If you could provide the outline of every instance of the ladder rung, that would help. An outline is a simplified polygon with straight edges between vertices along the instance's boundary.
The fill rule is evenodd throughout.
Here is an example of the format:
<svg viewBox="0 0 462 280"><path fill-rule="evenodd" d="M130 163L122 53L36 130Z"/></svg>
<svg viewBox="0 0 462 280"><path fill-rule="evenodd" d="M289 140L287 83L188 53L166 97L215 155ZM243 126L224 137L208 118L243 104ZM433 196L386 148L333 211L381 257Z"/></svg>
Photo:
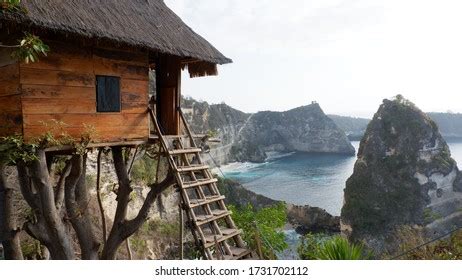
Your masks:
<svg viewBox="0 0 462 280"><path fill-rule="evenodd" d="M233 233L236 229L234 228L220 228L221 233L224 235L229 235Z"/></svg>
<svg viewBox="0 0 462 280"><path fill-rule="evenodd" d="M200 152L203 150L199 148L190 148L188 149L180 149L170 150L169 153L171 155L188 154Z"/></svg>
<svg viewBox="0 0 462 280"><path fill-rule="evenodd" d="M210 222L216 220L220 219L226 216L231 214L231 212L224 210L225 212L222 213L218 215L196 215L197 225L199 226Z"/></svg>
<svg viewBox="0 0 462 280"><path fill-rule="evenodd" d="M242 248L231 246L230 248L231 252L236 259L238 259L252 253L252 251L248 249L244 248Z"/></svg>
<svg viewBox="0 0 462 280"><path fill-rule="evenodd" d="M215 236L217 240L221 240L219 239L223 237L223 235L216 235L212 233L210 234L205 235L204 233L204 236L206 243L215 243Z"/></svg>
<svg viewBox="0 0 462 280"><path fill-rule="evenodd" d="M224 241L238 235L242 233L242 231L237 229L235 229L233 233L228 235L209 235L206 238L205 236L206 242L204 246L205 248L209 248L215 245L216 242L223 242ZM215 242L215 236L217 237L217 240ZM211 241L207 241L211 239L209 238L212 238Z"/></svg>
<svg viewBox="0 0 462 280"><path fill-rule="evenodd" d="M203 221L212 220L210 219L214 218L214 215L210 215L206 214L204 215L196 215L196 220L198 223L198 225L203 222L205 223L207 223Z"/></svg>
<svg viewBox="0 0 462 280"><path fill-rule="evenodd" d="M186 172L193 171L204 170L209 168L209 166L205 165L190 165L192 166L177 167L177 171L180 172Z"/></svg>
<svg viewBox="0 0 462 280"><path fill-rule="evenodd" d="M212 210L212 214L215 216L220 216L227 213L231 213L229 211L221 209L214 209L216 210Z"/></svg>
<svg viewBox="0 0 462 280"><path fill-rule="evenodd" d="M185 183L183 184L183 188L192 188L194 187L206 185L218 182L218 179L214 178L213 179L199 180L196 182Z"/></svg>
<svg viewBox="0 0 462 280"><path fill-rule="evenodd" d="M216 195L214 196L209 196L205 198L207 199L191 199L190 202L190 207L192 208L207 204L215 202L221 200L225 199L225 196Z"/></svg>

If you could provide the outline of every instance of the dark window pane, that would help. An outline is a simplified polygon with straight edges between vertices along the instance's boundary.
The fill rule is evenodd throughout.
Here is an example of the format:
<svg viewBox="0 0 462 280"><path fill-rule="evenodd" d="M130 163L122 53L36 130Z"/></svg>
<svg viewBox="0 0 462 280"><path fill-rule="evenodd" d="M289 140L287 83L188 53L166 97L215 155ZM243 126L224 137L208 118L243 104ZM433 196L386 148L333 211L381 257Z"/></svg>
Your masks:
<svg viewBox="0 0 462 280"><path fill-rule="evenodd" d="M97 112L121 112L120 91L120 77L102 76L96 76L97 84Z"/></svg>

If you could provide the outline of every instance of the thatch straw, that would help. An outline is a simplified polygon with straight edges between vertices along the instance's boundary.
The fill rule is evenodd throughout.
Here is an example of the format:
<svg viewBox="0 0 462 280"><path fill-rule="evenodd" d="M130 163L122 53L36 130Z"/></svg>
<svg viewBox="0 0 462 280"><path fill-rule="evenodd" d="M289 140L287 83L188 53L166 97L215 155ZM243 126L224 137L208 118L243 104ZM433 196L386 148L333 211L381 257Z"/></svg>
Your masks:
<svg viewBox="0 0 462 280"><path fill-rule="evenodd" d="M0 13L0 23L11 23L28 28L41 29L54 32L94 39L106 40L132 46L145 48L151 51L192 58L215 64L223 64L233 62L185 24L175 13L168 8L162 0L32 0L23 0L22 4L28 12L20 14Z"/></svg>

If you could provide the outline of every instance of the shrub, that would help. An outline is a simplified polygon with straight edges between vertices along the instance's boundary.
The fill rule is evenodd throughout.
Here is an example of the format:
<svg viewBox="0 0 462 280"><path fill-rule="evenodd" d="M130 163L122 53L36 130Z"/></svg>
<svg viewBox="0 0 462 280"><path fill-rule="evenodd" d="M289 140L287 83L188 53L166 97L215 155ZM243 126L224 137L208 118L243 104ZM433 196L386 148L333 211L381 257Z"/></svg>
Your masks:
<svg viewBox="0 0 462 280"><path fill-rule="evenodd" d="M318 235L308 234L303 238L298 250L299 256L301 259L322 260L358 260L369 259L371 258L371 254L367 252L362 244L355 244L351 243L346 239L338 235L331 237L324 234Z"/></svg>
<svg viewBox="0 0 462 280"><path fill-rule="evenodd" d="M232 212L232 217L238 227L244 231L243 237L249 246L249 247L258 252L259 248L263 254L262 258L269 259L276 259L276 253L281 252L289 246L285 241L285 234L281 230L287 222L286 204L281 203L276 205L256 210L249 204L244 207L238 208L230 204L229 208ZM258 247L260 242L261 248Z"/></svg>

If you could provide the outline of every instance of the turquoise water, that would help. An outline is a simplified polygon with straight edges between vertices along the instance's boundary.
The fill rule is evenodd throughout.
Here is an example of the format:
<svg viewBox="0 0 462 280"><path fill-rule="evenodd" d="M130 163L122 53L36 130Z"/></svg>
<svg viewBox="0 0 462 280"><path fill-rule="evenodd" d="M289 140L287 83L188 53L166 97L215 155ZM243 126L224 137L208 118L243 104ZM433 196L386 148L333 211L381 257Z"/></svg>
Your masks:
<svg viewBox="0 0 462 280"><path fill-rule="evenodd" d="M343 203L343 190L345 186L345 182L352 173L356 157L352 156L319 154L296 153L270 158L267 163L258 164L246 163L232 164L224 167L223 170L226 177L233 179L241 183L248 189L271 198L299 205L309 205L323 208L333 215L340 215L340 211ZM449 143L453 158L462 166L462 143ZM357 151L360 142L352 142Z"/></svg>

